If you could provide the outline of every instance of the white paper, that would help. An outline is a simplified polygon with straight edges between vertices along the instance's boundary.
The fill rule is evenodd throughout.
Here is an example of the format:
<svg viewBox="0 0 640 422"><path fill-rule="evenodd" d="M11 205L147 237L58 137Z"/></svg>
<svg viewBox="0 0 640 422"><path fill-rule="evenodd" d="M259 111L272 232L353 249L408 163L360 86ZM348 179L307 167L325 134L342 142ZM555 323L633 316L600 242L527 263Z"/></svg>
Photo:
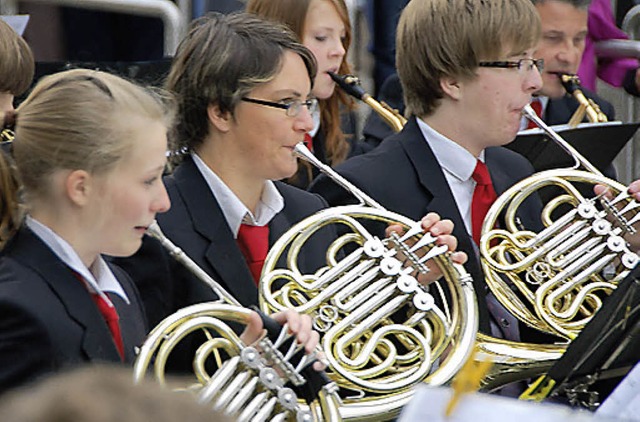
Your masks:
<svg viewBox="0 0 640 422"><path fill-rule="evenodd" d="M452 394L451 388L422 386L416 390L415 395L403 411L398 422L478 422L482 421L503 422L604 422L622 421L618 418L614 419L599 416L585 410L575 410L567 406L557 404L532 402L483 393L463 394L449 418L445 416L445 410Z"/></svg>
<svg viewBox="0 0 640 422"><path fill-rule="evenodd" d="M640 364L636 364L634 368L627 375L618 385L615 389L597 410L595 414L608 417L634 421L640 421Z"/></svg>
<svg viewBox="0 0 640 422"><path fill-rule="evenodd" d="M29 20L29 15L0 15L0 19L4 20L8 24L10 25L15 32L22 36L25 30Z"/></svg>

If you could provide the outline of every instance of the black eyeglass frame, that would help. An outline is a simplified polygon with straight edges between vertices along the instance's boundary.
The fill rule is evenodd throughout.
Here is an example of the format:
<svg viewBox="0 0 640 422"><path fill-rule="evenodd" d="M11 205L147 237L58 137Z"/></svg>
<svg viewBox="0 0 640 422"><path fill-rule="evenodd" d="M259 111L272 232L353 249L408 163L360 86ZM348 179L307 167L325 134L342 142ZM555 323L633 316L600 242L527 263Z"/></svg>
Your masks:
<svg viewBox="0 0 640 422"><path fill-rule="evenodd" d="M521 69L524 62L531 62L531 67L525 70L533 70L534 66L540 72L542 72L544 68L544 59L523 58L518 60L512 61L496 61L480 62L478 67L499 68L515 68L519 70Z"/></svg>
<svg viewBox="0 0 640 422"><path fill-rule="evenodd" d="M300 111L302 110L302 106L306 106L310 113L316 110L318 106L318 101L315 97L304 101L296 99L291 101L290 103L281 103L248 97L241 97L241 100L247 102L266 106L285 110L288 117L295 117L299 115Z"/></svg>

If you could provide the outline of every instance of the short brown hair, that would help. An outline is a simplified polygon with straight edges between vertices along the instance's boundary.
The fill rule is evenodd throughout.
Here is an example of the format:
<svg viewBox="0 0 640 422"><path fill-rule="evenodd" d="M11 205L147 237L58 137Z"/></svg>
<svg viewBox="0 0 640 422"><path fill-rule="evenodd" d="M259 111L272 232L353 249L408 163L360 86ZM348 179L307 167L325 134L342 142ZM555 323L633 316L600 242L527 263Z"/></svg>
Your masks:
<svg viewBox="0 0 640 422"><path fill-rule="evenodd" d="M173 151L182 152L193 150L201 144L209 133L209 126L207 110L210 104L215 104L224 112L233 113L241 98L258 86L274 79L281 68L285 51L292 51L303 59L312 85L316 72L316 63L313 54L297 40L295 35L284 26L265 21L251 14L241 13L227 15L212 13L195 21L186 37L180 44L173 61L167 83L167 89L175 94L178 107L177 124L171 138Z"/></svg>
<svg viewBox="0 0 640 422"><path fill-rule="evenodd" d="M26 41L13 30L7 23L0 19L0 92L7 92L15 96L22 94L31 84L33 79L35 66L32 52Z"/></svg>
<svg viewBox="0 0 640 422"><path fill-rule="evenodd" d="M444 94L440 86L440 79L448 76L468 78L474 78L480 61L501 59L507 48L516 54L535 47L541 32L539 15L530 0L413 0L406 6L399 23L397 35L397 54L398 72L402 85L408 113L423 116L432 114Z"/></svg>

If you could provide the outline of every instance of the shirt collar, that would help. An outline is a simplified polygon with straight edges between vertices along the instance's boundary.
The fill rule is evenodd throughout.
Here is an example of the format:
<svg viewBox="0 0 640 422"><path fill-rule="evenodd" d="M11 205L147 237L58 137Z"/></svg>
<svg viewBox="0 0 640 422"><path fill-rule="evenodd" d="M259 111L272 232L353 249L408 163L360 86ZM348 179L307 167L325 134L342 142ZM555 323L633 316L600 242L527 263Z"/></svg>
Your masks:
<svg viewBox="0 0 640 422"><path fill-rule="evenodd" d="M265 181L264 188L254 214L245 206L235 194L222 180L215 172L211 170L197 154L193 152L191 152L194 162L207 183L212 193L215 197L232 232L236 238L241 224L246 224L258 226L263 226L269 224L274 217L284 208L284 199L271 180Z"/></svg>
<svg viewBox="0 0 640 422"><path fill-rule="evenodd" d="M418 125L426 141L432 150L441 167L455 178L461 181L466 181L470 179L476 166L477 160L471 153L461 146L438 132L421 119L417 118ZM478 158L483 162L485 161L485 151L483 150Z"/></svg>
<svg viewBox="0 0 640 422"><path fill-rule="evenodd" d="M122 287L109 267L100 254L93 263L90 268L86 267L77 253L70 244L51 229L45 225L28 215L26 218L26 226L37 236L52 250L55 255L74 271L83 277L91 291L100 295L106 300L110 302L105 292L112 292L118 295L128 303L129 299Z"/></svg>

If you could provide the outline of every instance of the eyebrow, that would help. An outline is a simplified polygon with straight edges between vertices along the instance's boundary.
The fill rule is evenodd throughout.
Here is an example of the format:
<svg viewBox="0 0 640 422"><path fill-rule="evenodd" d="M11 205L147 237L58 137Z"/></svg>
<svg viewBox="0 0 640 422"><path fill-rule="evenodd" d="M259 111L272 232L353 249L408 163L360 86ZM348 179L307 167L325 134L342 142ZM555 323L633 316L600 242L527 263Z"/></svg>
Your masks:
<svg viewBox="0 0 640 422"><path fill-rule="evenodd" d="M297 91L293 89L281 89L274 92L273 95L282 95L293 96L298 98L302 98L302 94Z"/></svg>

